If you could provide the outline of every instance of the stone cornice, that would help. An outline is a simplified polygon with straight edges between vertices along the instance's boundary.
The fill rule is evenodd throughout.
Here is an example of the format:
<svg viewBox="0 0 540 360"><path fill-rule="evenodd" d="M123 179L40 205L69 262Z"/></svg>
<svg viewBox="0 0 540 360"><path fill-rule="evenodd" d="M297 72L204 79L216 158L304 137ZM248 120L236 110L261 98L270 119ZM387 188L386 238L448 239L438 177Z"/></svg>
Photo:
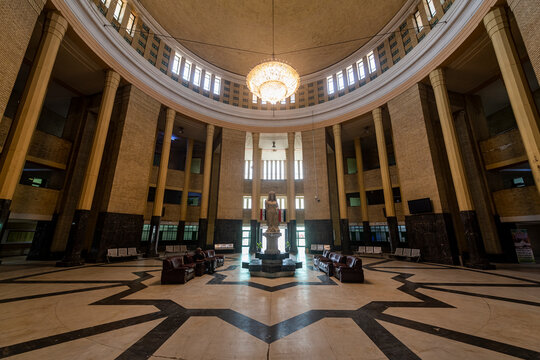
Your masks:
<svg viewBox="0 0 540 360"><path fill-rule="evenodd" d="M135 51L112 27L104 26L103 18L99 16L93 4L87 0L52 0L53 4L61 11L75 31L99 57L124 78L157 100L183 114L205 122L236 129L269 132L298 131L335 124L359 116L385 103L425 77L445 60L470 34L482 20L484 16L497 0L457 0L444 16L445 25L435 27L409 54L383 74L354 92L328 102L309 107L291 110L267 111L245 109L218 102L200 95L185 87L163 74L139 55Z"/></svg>

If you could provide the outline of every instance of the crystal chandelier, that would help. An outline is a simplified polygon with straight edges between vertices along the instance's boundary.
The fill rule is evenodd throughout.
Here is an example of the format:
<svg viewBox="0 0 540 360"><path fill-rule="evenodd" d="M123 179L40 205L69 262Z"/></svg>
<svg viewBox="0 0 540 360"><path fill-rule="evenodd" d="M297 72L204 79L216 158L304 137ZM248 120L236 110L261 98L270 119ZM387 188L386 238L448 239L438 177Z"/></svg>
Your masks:
<svg viewBox="0 0 540 360"><path fill-rule="evenodd" d="M248 74L246 78L247 85L251 92L264 101L274 104L290 96L298 89L299 83L299 76L295 69L285 63L275 60L271 60L260 64L254 67Z"/></svg>

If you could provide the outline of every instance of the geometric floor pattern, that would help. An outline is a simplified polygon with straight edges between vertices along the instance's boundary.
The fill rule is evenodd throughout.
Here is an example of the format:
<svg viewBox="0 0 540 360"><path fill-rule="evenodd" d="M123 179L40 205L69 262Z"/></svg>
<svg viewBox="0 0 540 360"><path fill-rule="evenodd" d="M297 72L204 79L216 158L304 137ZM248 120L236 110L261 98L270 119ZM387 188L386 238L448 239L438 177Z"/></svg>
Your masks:
<svg viewBox="0 0 540 360"><path fill-rule="evenodd" d="M312 269L310 256L306 265L292 278L269 279L250 277L248 270L241 268L239 256L228 256L224 267L214 274L196 278L184 285L161 285L159 281L161 264L157 259L59 269L46 262L4 262L0 267L0 358L27 359L47 358L64 359L238 359L341 358L358 359L504 359L509 358L540 359L540 268L511 266L490 272L442 265L364 258L366 284L344 284Z"/></svg>

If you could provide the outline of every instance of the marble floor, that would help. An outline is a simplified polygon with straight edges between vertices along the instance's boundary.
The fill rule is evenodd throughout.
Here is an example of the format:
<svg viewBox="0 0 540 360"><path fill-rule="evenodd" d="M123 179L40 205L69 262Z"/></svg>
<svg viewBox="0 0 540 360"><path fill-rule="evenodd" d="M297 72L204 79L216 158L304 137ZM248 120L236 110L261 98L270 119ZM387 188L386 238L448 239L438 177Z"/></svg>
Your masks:
<svg viewBox="0 0 540 360"><path fill-rule="evenodd" d="M230 255L218 272L193 279L184 285L160 285L160 260L141 260L111 264L97 264L67 269L54 268L54 263L4 259L0 267L0 358L21 359L378 359L540 359L540 267L508 265L493 271L480 271L455 267L369 258L364 258L365 284L344 284L313 269L311 260L292 278L268 279L250 277L248 270L240 268L240 256Z"/></svg>

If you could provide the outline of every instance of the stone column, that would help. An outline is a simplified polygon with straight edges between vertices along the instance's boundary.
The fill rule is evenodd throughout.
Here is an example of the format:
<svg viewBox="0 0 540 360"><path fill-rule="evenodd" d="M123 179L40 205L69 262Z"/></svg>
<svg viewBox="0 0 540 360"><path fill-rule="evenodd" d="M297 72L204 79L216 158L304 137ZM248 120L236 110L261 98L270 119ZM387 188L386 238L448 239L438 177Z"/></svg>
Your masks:
<svg viewBox="0 0 540 360"><path fill-rule="evenodd" d="M354 141L355 147L355 151L357 171L357 178L358 188L360 196L361 208L361 213L363 228L364 241L365 245L371 245L371 235L369 219L368 207L364 181L363 163L361 147L361 142L358 136Z"/></svg>
<svg viewBox="0 0 540 360"><path fill-rule="evenodd" d="M214 125L208 124L207 127L206 136L205 153L203 175L203 185L201 197L198 240L199 240L199 247L206 248L207 235L208 229L208 216L209 198L211 174L213 149Z"/></svg>
<svg viewBox="0 0 540 360"><path fill-rule="evenodd" d="M36 127L45 97L47 88L59 48L68 26L67 21L56 11L48 12L44 32L18 108L16 116L11 127L0 157L0 238L10 213L10 207L16 187L19 182L32 136Z"/></svg>
<svg viewBox="0 0 540 360"><path fill-rule="evenodd" d="M523 142L532 172L538 190L540 193L540 142L539 115L522 68L509 28L506 14L504 8L500 7L496 7L487 14L484 18L484 24L491 39L499 65L503 79Z"/></svg>
<svg viewBox="0 0 540 360"><path fill-rule="evenodd" d="M460 217L464 227L465 235L469 250L470 259L467 265L475 267L487 268L489 264L486 259L484 247L480 231L476 213L467 181L462 157L458 142L454 120L452 114L443 70L439 68L432 71L429 76L434 91L437 108L449 163L456 196L460 213Z"/></svg>
<svg viewBox="0 0 540 360"><path fill-rule="evenodd" d="M290 252L294 254L298 253L296 238L296 210L295 179L295 174L294 170L295 164L295 150L294 146L295 142L295 133L291 131L288 135L288 145L286 157L287 165L287 201L288 205L287 214L287 222L288 220L287 228L288 238L290 245Z"/></svg>
<svg viewBox="0 0 540 360"><path fill-rule="evenodd" d="M259 199L260 199L261 152L259 145L260 133L252 133L253 149L252 159L253 163L252 190L252 200L250 226L251 230L250 235L250 243L249 252L253 254L253 253L257 252L257 241L260 230L260 203Z"/></svg>
<svg viewBox="0 0 540 360"><path fill-rule="evenodd" d="M333 128L335 150L336 168L338 190L339 206L339 211L341 235L341 242L342 252L346 254L350 253L349 245L350 241L349 224L347 209L347 204L345 188L344 175L343 157L341 135L341 125L336 123Z"/></svg>
<svg viewBox="0 0 540 360"><path fill-rule="evenodd" d="M394 203L392 186L389 169L383 122L382 113L382 108L377 108L372 111L375 127L376 137L379 159L383 190L384 195L386 216L390 235L391 251L393 252L399 245L399 237L397 220Z"/></svg>
<svg viewBox="0 0 540 360"><path fill-rule="evenodd" d="M193 139L188 139L187 144L187 150L185 162L184 173L184 181L181 200L180 209L180 217L178 225L177 234L177 242L183 242L184 237L185 223L187 216L189 187L190 185L191 170L191 166L193 151L193 147L194 143Z"/></svg>
<svg viewBox="0 0 540 360"><path fill-rule="evenodd" d="M156 257L159 255L157 249L158 247L160 222L163 209L164 196L167 174L171 143L172 133L176 112L168 107L166 114L166 118L164 134L156 187L149 233L148 240L148 246L146 254L147 257Z"/></svg>
<svg viewBox="0 0 540 360"><path fill-rule="evenodd" d="M102 96L95 133L93 139L90 155L85 173L80 197L73 218L65 254L63 260L57 263L57 266L76 266L82 264L83 262L80 256L84 242L91 208L106 140L109 125L113 108L116 92L121 78L119 74L109 69L106 75L104 90Z"/></svg>

